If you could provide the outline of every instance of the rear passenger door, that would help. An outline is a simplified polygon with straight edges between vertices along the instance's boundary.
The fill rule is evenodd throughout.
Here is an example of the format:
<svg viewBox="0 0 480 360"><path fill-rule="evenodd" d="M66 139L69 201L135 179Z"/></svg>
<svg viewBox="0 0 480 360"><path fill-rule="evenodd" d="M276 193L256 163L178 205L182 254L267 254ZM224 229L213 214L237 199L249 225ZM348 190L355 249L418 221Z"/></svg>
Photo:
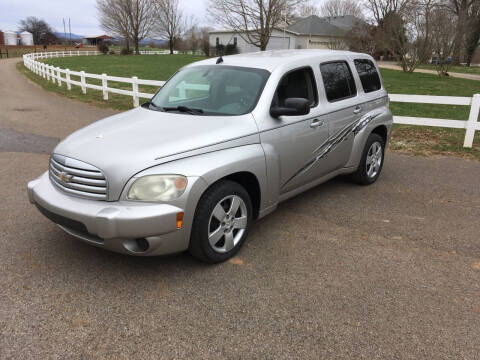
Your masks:
<svg viewBox="0 0 480 360"><path fill-rule="evenodd" d="M336 60L320 64L320 71L322 76L324 97L325 121L328 125L329 135L329 146L326 150L323 172L327 173L336 170L345 166L349 159L352 151L354 137L352 132L348 130L363 114L363 109L357 94L357 90L350 63L345 60Z"/></svg>

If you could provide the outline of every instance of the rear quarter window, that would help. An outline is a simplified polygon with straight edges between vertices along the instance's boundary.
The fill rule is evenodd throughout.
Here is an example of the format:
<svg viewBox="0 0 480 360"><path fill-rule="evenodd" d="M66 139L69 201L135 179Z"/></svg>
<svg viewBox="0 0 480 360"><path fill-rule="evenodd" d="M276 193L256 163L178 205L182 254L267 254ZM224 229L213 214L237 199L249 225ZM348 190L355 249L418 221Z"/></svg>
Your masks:
<svg viewBox="0 0 480 360"><path fill-rule="evenodd" d="M355 59L354 62L356 69L358 73L365 93L373 92L381 89L381 83L379 75L375 66L371 60L365 59Z"/></svg>
<svg viewBox="0 0 480 360"><path fill-rule="evenodd" d="M349 66L346 61L336 61L321 64L320 67L322 77L325 89L327 100L331 102L339 101L345 99L355 96L357 92L354 79Z"/></svg>

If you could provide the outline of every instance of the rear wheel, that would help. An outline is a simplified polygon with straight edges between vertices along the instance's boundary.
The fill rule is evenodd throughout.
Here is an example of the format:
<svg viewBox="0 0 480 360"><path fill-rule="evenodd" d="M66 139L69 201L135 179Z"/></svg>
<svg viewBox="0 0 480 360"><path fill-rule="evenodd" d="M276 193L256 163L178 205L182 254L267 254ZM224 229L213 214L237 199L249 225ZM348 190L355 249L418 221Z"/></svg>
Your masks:
<svg viewBox="0 0 480 360"><path fill-rule="evenodd" d="M210 263L215 263L224 261L235 255L239 250L243 244L247 236L252 220L252 209L251 200L246 190L240 184L227 180L222 180L206 191L199 201L195 214L192 229L189 251L192 255L201 260Z"/></svg>
<svg viewBox="0 0 480 360"><path fill-rule="evenodd" d="M375 182L380 175L383 166L385 146L385 142L381 136L375 133L372 133L367 140L357 171L351 175L351 179L361 185L369 185Z"/></svg>

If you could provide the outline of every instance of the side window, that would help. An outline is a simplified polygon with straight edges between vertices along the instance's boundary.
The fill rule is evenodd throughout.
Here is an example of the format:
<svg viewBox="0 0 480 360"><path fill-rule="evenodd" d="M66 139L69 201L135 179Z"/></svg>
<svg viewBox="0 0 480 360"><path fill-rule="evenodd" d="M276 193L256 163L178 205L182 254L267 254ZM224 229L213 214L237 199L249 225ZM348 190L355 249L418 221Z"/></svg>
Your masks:
<svg viewBox="0 0 480 360"><path fill-rule="evenodd" d="M309 99L311 108L312 107L318 104L318 93L313 72L311 68L304 68L292 71L283 76L283 77L280 81L274 96L273 103L272 105L281 107L285 105L285 100L288 98L304 98Z"/></svg>
<svg viewBox="0 0 480 360"><path fill-rule="evenodd" d="M348 64L344 61L340 61L336 62L332 62L321 64L320 68L328 102L333 102L352 97L356 95L356 89L355 82Z"/></svg>
<svg viewBox="0 0 480 360"><path fill-rule="evenodd" d="M358 59L354 61L356 69L358 73L365 93L376 91L381 89L381 82L377 71L372 61L365 59Z"/></svg>

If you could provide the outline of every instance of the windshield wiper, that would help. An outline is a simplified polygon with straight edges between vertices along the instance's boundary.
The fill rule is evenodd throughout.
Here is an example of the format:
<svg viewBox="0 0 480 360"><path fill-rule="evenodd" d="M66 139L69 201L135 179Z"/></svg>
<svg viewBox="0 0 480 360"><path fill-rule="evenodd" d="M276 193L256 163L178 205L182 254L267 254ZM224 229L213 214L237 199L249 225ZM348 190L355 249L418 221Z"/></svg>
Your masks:
<svg viewBox="0 0 480 360"><path fill-rule="evenodd" d="M192 114L202 114L205 112L201 109L197 108L190 108L186 106L178 106L174 107L163 107L162 109L167 112L170 111L175 111L186 112Z"/></svg>

